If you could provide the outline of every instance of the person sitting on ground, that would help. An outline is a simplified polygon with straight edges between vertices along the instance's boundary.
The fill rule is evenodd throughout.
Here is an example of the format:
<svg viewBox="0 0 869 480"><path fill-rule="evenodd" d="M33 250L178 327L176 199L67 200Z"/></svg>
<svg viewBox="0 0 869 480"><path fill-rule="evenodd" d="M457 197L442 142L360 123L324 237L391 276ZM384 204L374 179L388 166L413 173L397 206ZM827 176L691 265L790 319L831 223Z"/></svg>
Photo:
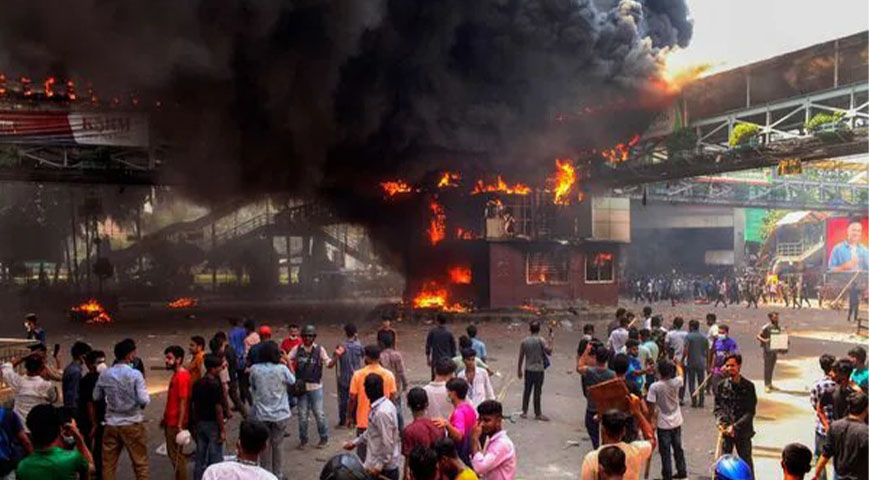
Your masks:
<svg viewBox="0 0 869 480"><path fill-rule="evenodd" d="M630 397L629 403L632 414L639 424L643 433L644 440L627 443L623 441L627 416L624 412L612 409L604 413L601 418L603 447L588 453L583 460L580 480L598 480L600 476L600 468L599 455L602 449L609 445L613 445L624 451L626 458L626 471L624 475L624 480L639 480L647 461L650 457L655 447L655 438L651 426L639 407L639 399Z"/></svg>
<svg viewBox="0 0 869 480"><path fill-rule="evenodd" d="M269 437L269 431L264 423L252 419L247 419L242 422L239 428L239 437L236 446L236 461L224 461L210 465L203 474L202 480L277 480L276 476L258 465L258 458L265 448Z"/></svg>
<svg viewBox="0 0 869 480"><path fill-rule="evenodd" d="M610 445L603 448L598 455L598 461L600 469L600 480L622 480L626 472L626 457L624 451L620 448L614 445Z"/></svg>
<svg viewBox="0 0 869 480"><path fill-rule="evenodd" d="M475 472L458 458L455 442L449 437L445 437L438 440L435 444L434 448L438 456L438 469L442 477L447 480L479 480Z"/></svg>
<svg viewBox="0 0 869 480"><path fill-rule="evenodd" d="M34 407L29 412L26 422L35 451L19 463L16 472L16 479L23 480L69 479L94 473L95 468L92 456L73 419L62 425L60 410L50 405L41 404ZM76 450L68 450L64 448L64 436L75 438Z"/></svg>
<svg viewBox="0 0 869 480"><path fill-rule="evenodd" d="M803 480L806 474L810 471L813 458L812 451L807 447L799 443L791 443L786 445L782 452L781 466L784 474L784 480Z"/></svg>

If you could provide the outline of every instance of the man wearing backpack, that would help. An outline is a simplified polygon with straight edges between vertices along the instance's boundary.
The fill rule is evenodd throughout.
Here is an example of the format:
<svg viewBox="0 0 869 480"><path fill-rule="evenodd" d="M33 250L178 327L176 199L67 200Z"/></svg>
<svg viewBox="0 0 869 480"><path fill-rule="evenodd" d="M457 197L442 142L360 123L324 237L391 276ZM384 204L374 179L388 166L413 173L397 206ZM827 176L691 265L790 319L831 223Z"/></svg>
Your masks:
<svg viewBox="0 0 869 480"><path fill-rule="evenodd" d="M303 449L308 441L308 416L312 410L316 420L320 440L317 447L322 449L328 442L328 427L323 406L323 388L322 381L323 367L332 368L336 362L328 356L326 349L315 343L316 331L314 325L306 325L301 331L302 343L291 350L289 356L296 369L296 385L294 392L298 399L298 417L300 441L299 449Z"/></svg>

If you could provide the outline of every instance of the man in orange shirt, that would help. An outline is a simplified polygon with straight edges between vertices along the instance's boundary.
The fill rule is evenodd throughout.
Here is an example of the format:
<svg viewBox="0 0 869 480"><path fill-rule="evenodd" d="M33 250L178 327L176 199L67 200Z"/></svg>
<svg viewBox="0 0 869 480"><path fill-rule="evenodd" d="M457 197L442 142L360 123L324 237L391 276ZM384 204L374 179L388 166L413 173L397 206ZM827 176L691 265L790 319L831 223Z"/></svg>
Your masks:
<svg viewBox="0 0 869 480"><path fill-rule="evenodd" d="M350 385L349 391L350 395L348 409L348 426L352 428L354 422L356 426L357 437L366 431L368 424L368 416L370 409L370 401L366 395L364 387L365 378L372 373L382 376L384 388L384 397L395 400L396 390L395 378L391 372L380 365L380 358L381 348L375 345L369 345L364 348L365 358L365 366L354 372ZM357 446L357 455L364 461L366 457L367 449L364 443Z"/></svg>
<svg viewBox="0 0 869 480"><path fill-rule="evenodd" d="M199 336L193 336L189 345L189 349L192 357L188 368L191 378L191 383L194 383L204 375L205 338Z"/></svg>
<svg viewBox="0 0 869 480"><path fill-rule="evenodd" d="M173 372L168 389L166 406L161 424L165 431L167 454L174 467L175 475L175 480L187 480L187 460L181 451L181 447L177 445L175 439L179 432L187 428L188 412L188 403L190 398L192 381L190 373L183 367L184 349L178 345L168 346L164 351L166 368Z"/></svg>

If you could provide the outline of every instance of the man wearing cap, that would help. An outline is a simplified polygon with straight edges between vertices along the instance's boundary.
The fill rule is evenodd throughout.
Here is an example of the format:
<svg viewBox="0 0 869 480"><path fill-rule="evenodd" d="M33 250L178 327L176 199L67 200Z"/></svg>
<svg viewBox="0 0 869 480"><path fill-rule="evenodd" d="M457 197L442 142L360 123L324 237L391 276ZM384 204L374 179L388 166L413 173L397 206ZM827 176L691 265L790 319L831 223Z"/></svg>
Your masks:
<svg viewBox="0 0 869 480"><path fill-rule="evenodd" d="M251 346L248 356L248 362L250 366L257 363L261 363L265 361L262 357L262 350L264 345L268 342L278 344L271 339L272 335L272 329L267 325L262 325L257 329L257 334L260 340L259 342Z"/></svg>
<svg viewBox="0 0 869 480"><path fill-rule="evenodd" d="M332 368L336 362L328 356L326 349L315 343L316 331L314 325L306 325L301 331L302 344L295 347L290 351L289 357L295 368L297 382L305 382L305 393L298 397L300 449L306 445L308 440L308 416L312 409L316 420L320 439L317 448L323 448L328 442L328 427L323 406L323 390L322 379L323 367Z"/></svg>

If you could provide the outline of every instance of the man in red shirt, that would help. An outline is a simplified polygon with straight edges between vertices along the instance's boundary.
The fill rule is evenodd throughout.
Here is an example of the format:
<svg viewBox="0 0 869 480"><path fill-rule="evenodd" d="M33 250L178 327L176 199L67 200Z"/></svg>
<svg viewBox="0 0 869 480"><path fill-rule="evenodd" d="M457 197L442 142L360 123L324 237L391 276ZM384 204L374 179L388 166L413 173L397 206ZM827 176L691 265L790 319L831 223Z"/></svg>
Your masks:
<svg viewBox="0 0 869 480"><path fill-rule="evenodd" d="M165 430L167 454L174 467L175 475L175 480L186 480L187 476L186 456L181 452L181 447L177 445L175 439L179 432L187 429L188 413L188 404L190 397L192 381L191 375L183 366L184 349L176 345L167 347L164 352L166 369L174 372L168 386L167 401L161 425Z"/></svg>
<svg viewBox="0 0 869 480"><path fill-rule="evenodd" d="M411 453L415 447L420 446L427 448L433 448L436 441L445 436L445 430L436 426L430 419L425 416L428 405L428 398L425 390L419 387L415 387L410 389L407 395L407 403L412 413L413 421L404 428L401 439L401 452L406 458L403 478L410 478L408 472Z"/></svg>
<svg viewBox="0 0 869 480"><path fill-rule="evenodd" d="M300 336L300 327L295 324L288 324L288 336L282 341L281 345L281 349L284 354L288 354L295 347L301 344L302 340Z"/></svg>

